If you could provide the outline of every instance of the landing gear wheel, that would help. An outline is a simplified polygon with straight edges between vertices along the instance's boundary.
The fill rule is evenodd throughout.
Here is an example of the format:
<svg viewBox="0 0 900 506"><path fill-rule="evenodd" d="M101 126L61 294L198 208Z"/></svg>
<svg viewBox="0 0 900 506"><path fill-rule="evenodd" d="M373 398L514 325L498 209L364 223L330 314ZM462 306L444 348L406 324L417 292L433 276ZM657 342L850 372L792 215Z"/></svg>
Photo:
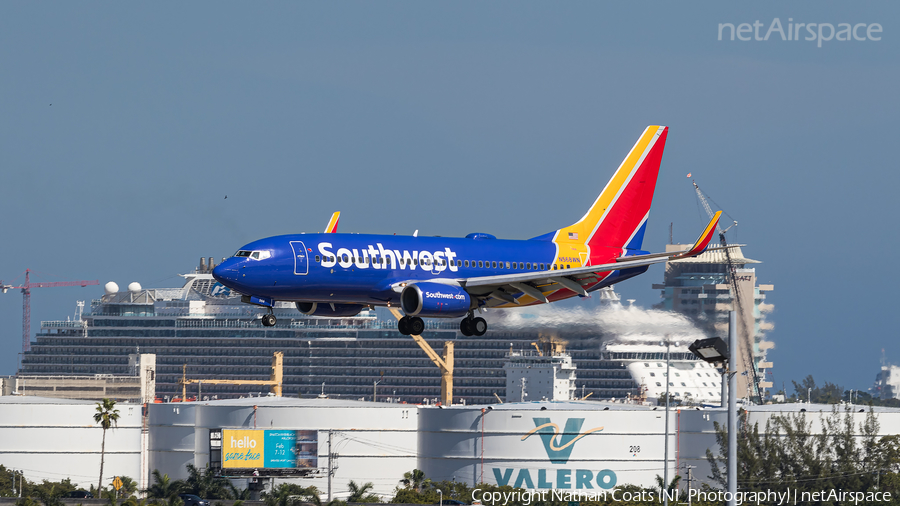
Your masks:
<svg viewBox="0 0 900 506"><path fill-rule="evenodd" d="M271 327L275 326L276 322L276 317L272 314L266 314L262 316L262 322L263 326L270 327Z"/></svg>
<svg viewBox="0 0 900 506"><path fill-rule="evenodd" d="M412 317L409 321L408 329L410 335L420 335L425 329L425 324L421 317Z"/></svg>
<svg viewBox="0 0 900 506"><path fill-rule="evenodd" d="M403 316L398 322L398 331L403 335L410 335L409 327L409 323L410 319L408 316Z"/></svg>
<svg viewBox="0 0 900 506"><path fill-rule="evenodd" d="M470 318L465 318L460 321L460 331L463 336L469 337L473 335L470 323L471 323Z"/></svg>
<svg viewBox="0 0 900 506"><path fill-rule="evenodd" d="M476 317L469 322L469 327L474 335L480 337L486 333L487 329L487 324L485 320L480 317Z"/></svg>

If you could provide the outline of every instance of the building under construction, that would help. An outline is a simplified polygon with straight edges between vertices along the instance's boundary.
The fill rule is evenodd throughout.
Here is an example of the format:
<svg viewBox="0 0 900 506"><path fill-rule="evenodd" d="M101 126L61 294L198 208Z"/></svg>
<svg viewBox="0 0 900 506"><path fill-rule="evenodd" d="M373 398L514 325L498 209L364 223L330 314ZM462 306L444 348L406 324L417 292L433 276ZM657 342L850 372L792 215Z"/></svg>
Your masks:
<svg viewBox="0 0 900 506"><path fill-rule="evenodd" d="M662 290L662 302L656 307L678 312L688 316L709 335L726 336L728 331L728 312L734 308L737 314L739 347L738 354L738 391L742 396L755 397L756 393L752 387L754 373L761 392L773 386L767 377L774 365L767 358L767 352L774 347L774 343L766 339L766 333L775 327L766 318L775 306L766 302L766 294L774 290L774 284L759 284L755 268L747 266L762 263L745 257L739 245L729 245L727 255L724 249L711 250L694 257L669 261L666 265L664 283L654 284L652 288ZM683 250L686 246L681 244L670 244L666 248L667 252ZM730 274L733 265L734 277Z"/></svg>

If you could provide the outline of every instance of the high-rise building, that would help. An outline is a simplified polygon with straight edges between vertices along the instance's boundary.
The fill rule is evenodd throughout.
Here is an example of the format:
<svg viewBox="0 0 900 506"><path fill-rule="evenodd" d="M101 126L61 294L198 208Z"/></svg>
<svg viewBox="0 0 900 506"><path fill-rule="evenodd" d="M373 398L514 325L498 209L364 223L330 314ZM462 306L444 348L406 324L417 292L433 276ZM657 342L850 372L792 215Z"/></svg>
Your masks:
<svg viewBox="0 0 900 506"><path fill-rule="evenodd" d="M695 257L668 261L666 266L663 284L653 284L653 288L662 290L662 302L655 307L682 313L692 319L711 336L726 337L728 330L728 312L733 309L737 312L738 330L738 393L754 397L752 365L761 392L773 386L768 376L774 364L767 359L767 352L774 347L774 343L766 339L766 333L774 328L773 324L765 319L775 306L766 302L766 294L774 290L774 284L758 284L755 267L747 267L761 262L744 257L740 246L731 245L727 256L725 250L711 250ZM667 252L688 249L690 245L670 244L665 248ZM728 255L735 267L734 284L737 288L737 295L733 291Z"/></svg>

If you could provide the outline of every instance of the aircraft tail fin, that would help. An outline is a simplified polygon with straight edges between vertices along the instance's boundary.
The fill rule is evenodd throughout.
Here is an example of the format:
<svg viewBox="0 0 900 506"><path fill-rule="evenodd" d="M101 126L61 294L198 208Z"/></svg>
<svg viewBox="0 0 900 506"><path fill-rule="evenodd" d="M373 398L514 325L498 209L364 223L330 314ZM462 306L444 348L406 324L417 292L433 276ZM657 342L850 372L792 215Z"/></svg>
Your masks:
<svg viewBox="0 0 900 506"><path fill-rule="evenodd" d="M648 126L601 193L583 217L573 225L558 230L553 237L553 242L586 245L589 251L604 248L613 248L625 250L640 250L652 201L668 130L666 126Z"/></svg>
<svg viewBox="0 0 900 506"><path fill-rule="evenodd" d="M340 211L334 212L327 225L325 229L324 233L336 233L340 216Z"/></svg>

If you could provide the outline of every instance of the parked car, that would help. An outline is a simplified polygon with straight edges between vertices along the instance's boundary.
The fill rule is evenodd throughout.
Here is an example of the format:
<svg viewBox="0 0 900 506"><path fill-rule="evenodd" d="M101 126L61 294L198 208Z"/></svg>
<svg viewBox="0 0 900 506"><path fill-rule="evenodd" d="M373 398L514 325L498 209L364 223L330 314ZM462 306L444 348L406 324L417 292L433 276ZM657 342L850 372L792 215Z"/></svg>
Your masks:
<svg viewBox="0 0 900 506"><path fill-rule="evenodd" d="M210 506L210 501L202 499L198 496L193 494L179 494L179 496L182 500L184 502L184 506Z"/></svg>
<svg viewBox="0 0 900 506"><path fill-rule="evenodd" d="M71 498L94 498L93 494L91 492L83 490L77 490L70 492L70 493L68 497Z"/></svg>

